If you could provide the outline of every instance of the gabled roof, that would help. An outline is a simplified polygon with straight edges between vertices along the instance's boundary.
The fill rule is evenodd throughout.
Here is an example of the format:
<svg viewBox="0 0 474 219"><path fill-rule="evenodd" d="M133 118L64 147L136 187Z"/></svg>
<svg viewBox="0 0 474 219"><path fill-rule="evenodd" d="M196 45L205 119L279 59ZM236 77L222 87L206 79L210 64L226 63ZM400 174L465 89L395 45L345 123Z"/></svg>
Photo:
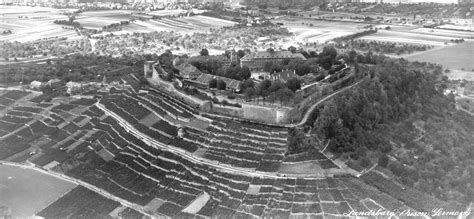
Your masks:
<svg viewBox="0 0 474 219"><path fill-rule="evenodd" d="M218 80L221 80L225 82L226 83L226 87L231 89L238 90L240 87L240 81L224 77L217 76L203 73L196 79L196 81L202 84L206 84L206 86L209 82L211 80L214 78Z"/></svg>
<svg viewBox="0 0 474 219"><path fill-rule="evenodd" d="M264 51L260 51L250 54L249 54L243 57L241 60L247 61L255 59L277 59L286 58L293 59L297 58L302 60L306 60L306 58L300 53L293 53L290 51L276 51L272 52Z"/></svg>
<svg viewBox="0 0 474 219"><path fill-rule="evenodd" d="M202 74L203 74L201 71L194 66L188 63L183 63L179 65L175 67L175 68L179 70L179 74L183 77L188 78L197 77Z"/></svg>
<svg viewBox="0 0 474 219"><path fill-rule="evenodd" d="M199 62L204 61L209 61L214 60L218 62L230 62L230 59L225 55L212 55L208 56L194 56L189 58L188 61L188 62L197 61Z"/></svg>

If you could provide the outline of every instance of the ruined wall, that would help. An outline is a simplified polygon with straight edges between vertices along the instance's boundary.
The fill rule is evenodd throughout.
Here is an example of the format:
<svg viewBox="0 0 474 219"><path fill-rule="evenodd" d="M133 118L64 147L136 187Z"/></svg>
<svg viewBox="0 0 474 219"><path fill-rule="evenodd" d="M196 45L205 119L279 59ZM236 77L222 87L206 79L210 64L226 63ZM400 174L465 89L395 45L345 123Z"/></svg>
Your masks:
<svg viewBox="0 0 474 219"><path fill-rule="evenodd" d="M212 113L222 114L224 115L237 117L244 118L244 113L242 109L242 108L235 107L225 106L218 104L213 104L211 110Z"/></svg>
<svg viewBox="0 0 474 219"><path fill-rule="evenodd" d="M289 109L282 108L266 107L252 105L244 104L242 106L243 114L243 118L272 123L281 123L285 121L286 115L289 110Z"/></svg>

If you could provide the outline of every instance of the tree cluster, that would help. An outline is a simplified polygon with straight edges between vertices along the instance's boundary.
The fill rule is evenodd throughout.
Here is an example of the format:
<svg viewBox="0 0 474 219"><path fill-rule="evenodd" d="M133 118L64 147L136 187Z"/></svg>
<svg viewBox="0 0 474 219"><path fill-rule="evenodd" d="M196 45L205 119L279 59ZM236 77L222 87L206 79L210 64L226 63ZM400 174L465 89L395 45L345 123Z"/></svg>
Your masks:
<svg viewBox="0 0 474 219"><path fill-rule="evenodd" d="M210 58L211 59L194 59L191 61L189 63L197 68L202 72L214 75L233 79L238 80L245 80L251 77L251 72L247 66L241 67L238 65L231 64L231 66L224 66L219 60Z"/></svg>
<svg viewBox="0 0 474 219"><path fill-rule="evenodd" d="M63 25L72 26L76 28L80 28L81 26L79 22L72 20L57 20L53 21L53 23Z"/></svg>
<svg viewBox="0 0 474 219"><path fill-rule="evenodd" d="M444 200L459 201L471 200L474 195L474 191L459 183L469 181L473 171L460 171L473 163L468 161L467 157L472 155L467 149L472 136L461 134L455 137L448 132L444 137L452 136L442 142L438 143L442 135L437 129L448 130L453 126L459 129L468 130L474 127L474 123L458 119L458 113L453 114L455 107L454 97L450 95L445 96L443 92L446 87L447 79L442 74L441 66L424 63L411 62L401 59L397 60L378 56L369 57L375 65L367 68L368 74L359 85L351 88L350 92L342 92L315 110L315 116L308 122L312 127L312 132L318 136L323 142L329 142L328 149L337 155L345 157L363 168L368 168L375 163L390 170L401 182ZM425 129L428 134L421 140L411 136L411 132L418 132L410 125L416 117L426 122ZM388 159L387 154L393 153L393 143L400 144L405 152L397 156L395 161ZM458 175L451 174L451 169L456 169ZM454 125L451 120L456 120L458 124ZM302 151L296 148L292 151ZM297 143L292 147L298 147ZM454 167L460 165L459 169Z"/></svg>
<svg viewBox="0 0 474 219"><path fill-rule="evenodd" d="M132 73L139 77L141 77L143 73L143 65L144 57L126 57L116 58L104 56L91 55L82 55L76 54L60 59L54 60L53 62L49 61L44 64L12 64L4 66L0 72L0 81L5 82L22 82L25 84L29 83L34 80L45 81L55 78L65 81L87 82L90 81L101 81L105 75L108 81L117 80L124 75ZM124 69L124 71L113 71L118 69Z"/></svg>
<svg viewBox="0 0 474 219"><path fill-rule="evenodd" d="M122 30L122 27L121 26L130 24L130 22L128 21L120 21L120 23L113 23L102 27L102 31L112 32L114 31L118 31Z"/></svg>
<svg viewBox="0 0 474 219"><path fill-rule="evenodd" d="M219 79L216 79L214 78L209 81L209 88L215 88L219 90L225 90L226 88L226 84L223 80Z"/></svg>
<svg viewBox="0 0 474 219"><path fill-rule="evenodd" d="M301 88L301 81L296 78L291 78L286 84L278 80L273 81L269 80L264 80L257 85L255 85L253 81L249 79L245 81L241 84L241 89L244 93L245 97L250 101L252 100L259 101L259 97L263 99L263 101L268 100L272 103L279 100L281 104L289 102L295 95L294 91Z"/></svg>
<svg viewBox="0 0 474 219"><path fill-rule="evenodd" d="M359 32L349 35L341 37L335 38L334 41L336 42L340 42L344 41L351 40L362 37L368 35L373 34L377 32L377 30L366 30L362 32Z"/></svg>
<svg viewBox="0 0 474 219"><path fill-rule="evenodd" d="M341 42L335 45L337 48L344 49L353 49L361 51L372 51L376 53L391 54L395 54L399 55L404 54L409 54L415 52L421 51L425 51L433 48L433 46L425 45L419 45L403 43L385 42L372 41L358 40L351 40L349 41Z"/></svg>

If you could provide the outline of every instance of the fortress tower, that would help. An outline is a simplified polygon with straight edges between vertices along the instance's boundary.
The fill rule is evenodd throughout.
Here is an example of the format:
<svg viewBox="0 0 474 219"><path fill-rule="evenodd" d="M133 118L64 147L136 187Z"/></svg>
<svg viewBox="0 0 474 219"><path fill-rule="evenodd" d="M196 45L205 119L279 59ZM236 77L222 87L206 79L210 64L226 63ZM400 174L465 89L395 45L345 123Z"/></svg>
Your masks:
<svg viewBox="0 0 474 219"><path fill-rule="evenodd" d="M153 61L146 61L144 65L144 77L147 78L152 77L153 71L153 66L155 62Z"/></svg>

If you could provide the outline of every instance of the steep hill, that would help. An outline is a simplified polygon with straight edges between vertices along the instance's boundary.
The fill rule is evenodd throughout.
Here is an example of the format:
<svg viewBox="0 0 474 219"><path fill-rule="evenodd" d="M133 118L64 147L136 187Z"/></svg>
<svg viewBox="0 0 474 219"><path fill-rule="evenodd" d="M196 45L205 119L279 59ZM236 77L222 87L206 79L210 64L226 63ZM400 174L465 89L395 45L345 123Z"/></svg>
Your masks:
<svg viewBox="0 0 474 219"><path fill-rule="evenodd" d="M370 78L366 78L361 84L353 89L335 97L316 110L316 115L312 127L312 133L324 142L328 142L328 149L355 169L363 170L379 164L375 171L382 172L394 181L399 181L404 185L435 196L441 200L466 204L472 201L474 197L474 189L471 183L474 172L472 158L474 154L470 148L474 139L474 118L466 113L455 110L454 95L444 96L443 91L446 87L446 78L441 76L441 66L423 63L411 63L403 59L397 60L381 57L377 57L371 69Z"/></svg>

